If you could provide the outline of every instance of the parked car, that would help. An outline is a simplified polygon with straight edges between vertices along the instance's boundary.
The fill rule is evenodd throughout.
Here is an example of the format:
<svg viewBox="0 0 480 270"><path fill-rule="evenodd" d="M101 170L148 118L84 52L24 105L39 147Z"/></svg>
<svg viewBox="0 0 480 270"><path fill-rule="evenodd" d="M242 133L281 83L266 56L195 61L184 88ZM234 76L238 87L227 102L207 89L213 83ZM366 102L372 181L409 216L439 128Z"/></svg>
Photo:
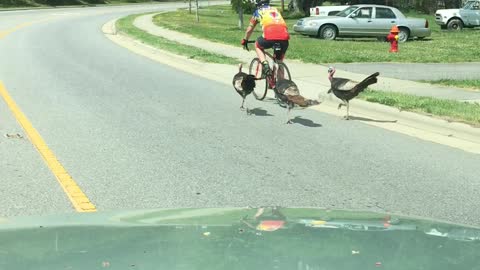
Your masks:
<svg viewBox="0 0 480 270"><path fill-rule="evenodd" d="M445 9L437 10L435 16L435 20L438 25L443 29L456 30L461 30L465 27L480 27L480 0L471 1L471 0L467 1L463 8L459 9Z"/></svg>
<svg viewBox="0 0 480 270"><path fill-rule="evenodd" d="M293 27L294 31L302 34L329 40L333 40L339 37L372 37L383 38L387 36L392 26L397 25L400 31L399 36L399 41L404 42L411 38L416 37L421 39L432 35L430 30L427 19L407 18L397 9L392 7L380 5L353 5L340 12L335 16L326 17L328 16L309 17L298 20Z"/></svg>
<svg viewBox="0 0 480 270"><path fill-rule="evenodd" d="M318 6L310 8L310 16L334 16L343 10L349 7L347 6Z"/></svg>

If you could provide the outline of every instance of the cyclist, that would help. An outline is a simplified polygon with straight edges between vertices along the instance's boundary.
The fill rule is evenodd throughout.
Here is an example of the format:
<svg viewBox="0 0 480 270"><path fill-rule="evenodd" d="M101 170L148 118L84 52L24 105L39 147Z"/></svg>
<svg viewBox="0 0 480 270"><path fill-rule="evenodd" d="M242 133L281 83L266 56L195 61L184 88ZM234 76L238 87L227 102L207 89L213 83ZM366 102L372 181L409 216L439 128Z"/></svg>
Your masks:
<svg viewBox="0 0 480 270"><path fill-rule="evenodd" d="M248 40L257 24L260 23L262 27L263 35L258 38L255 44L257 55L262 64L262 77L272 74L265 56L264 50L274 47L277 42L280 47L280 53L275 54L278 60L283 60L289 44L289 35L287 26L279 11L276 8L269 6L270 0L256 0L256 9L245 32L245 36L240 43L246 48Z"/></svg>

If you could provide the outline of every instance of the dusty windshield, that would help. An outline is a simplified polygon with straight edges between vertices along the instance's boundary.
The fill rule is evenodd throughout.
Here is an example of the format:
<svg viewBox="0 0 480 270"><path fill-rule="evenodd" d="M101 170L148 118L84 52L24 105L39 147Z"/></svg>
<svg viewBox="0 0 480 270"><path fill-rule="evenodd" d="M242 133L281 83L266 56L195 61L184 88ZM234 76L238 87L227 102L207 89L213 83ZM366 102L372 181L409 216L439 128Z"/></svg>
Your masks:
<svg viewBox="0 0 480 270"><path fill-rule="evenodd" d="M461 1L367 1L322 1L94 0L0 0L0 242L8 240L13 251L0 248L0 270L5 256L13 262L27 258L39 263L47 257L61 266L43 269L71 269L60 261L75 258L81 263L94 253L86 246L96 242L98 248L109 247L102 256L127 253L139 259L144 250L116 249L115 242L135 242L135 237L99 238L98 226L114 230L120 226L166 226L172 244L180 240L184 224L197 250L205 243L220 243L214 250L226 249L229 241L214 242L223 236L246 248L251 240L261 250L261 238L274 233L284 234L281 243L287 243L290 236L315 234L315 240L327 239L339 248L321 250L332 259L340 253L361 264L363 254L369 257L368 266L351 267L364 270L383 262L372 253L376 247L370 243L362 252L364 234L347 234L360 239L350 242L339 232L399 232L406 237L422 236L422 247L431 246L429 256L435 259L449 240L462 239L478 248L476 231L461 234L463 228L480 227L479 173L480 155L480 18L476 11L459 12ZM149 239L145 234L141 243L158 255L165 249L158 234ZM336 267L309 267L287 252L283 254L296 262L284 266L299 269L320 269ZM38 248L30 247L32 254L21 252L38 229ZM423 226L422 219L458 225L455 229L435 225ZM401 246L394 233L372 243L397 243ZM76 226L88 227L83 234L68 238ZM269 242L262 254L277 250L274 242ZM81 242L90 229L98 233ZM310 254L314 256L323 243L318 242ZM237 256L231 260L248 261L249 256ZM292 242L312 243L305 236ZM415 269L419 264L407 265L398 269ZM95 259L92 268L105 267ZM196 223L187 224L184 219L193 217ZM142 221L128 219L130 213ZM349 212L333 215L337 209ZM308 209L322 210L311 215ZM476 1L466 2L472 7Z"/></svg>

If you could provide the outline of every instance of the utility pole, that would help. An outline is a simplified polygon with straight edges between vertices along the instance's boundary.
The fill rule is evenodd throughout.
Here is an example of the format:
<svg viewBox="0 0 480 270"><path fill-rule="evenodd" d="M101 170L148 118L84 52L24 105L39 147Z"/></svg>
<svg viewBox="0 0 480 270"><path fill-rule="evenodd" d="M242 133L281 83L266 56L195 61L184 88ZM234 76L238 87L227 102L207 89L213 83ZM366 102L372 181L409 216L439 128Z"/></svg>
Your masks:
<svg viewBox="0 0 480 270"><path fill-rule="evenodd" d="M189 0L189 14L193 13L192 12L192 5L191 1L193 0Z"/></svg>

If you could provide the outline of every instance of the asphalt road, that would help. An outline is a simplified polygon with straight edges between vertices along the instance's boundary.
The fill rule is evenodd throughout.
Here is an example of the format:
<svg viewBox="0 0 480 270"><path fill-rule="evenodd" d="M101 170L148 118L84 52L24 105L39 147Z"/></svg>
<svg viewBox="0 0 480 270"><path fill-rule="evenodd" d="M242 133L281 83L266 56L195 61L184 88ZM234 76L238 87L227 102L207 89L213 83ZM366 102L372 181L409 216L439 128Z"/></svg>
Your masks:
<svg viewBox="0 0 480 270"><path fill-rule="evenodd" d="M240 99L231 87L188 74L139 56L110 42L99 29L107 21L125 14L156 9L169 9L179 4L161 4L154 6L116 7L7 12L0 14L0 31L25 22L47 19L20 29L0 39L0 80L58 158L99 211L167 207L249 206L268 205L325 207L385 211L480 225L480 179L478 171L480 156L370 126L354 121L347 121L311 110L295 110L295 125L284 125L285 111L274 103L249 100L249 106L255 108L252 117L239 111ZM74 211L63 191L31 143L26 138L8 138L3 134L25 134L4 103L0 101L0 193L1 201L0 216L42 215Z"/></svg>

